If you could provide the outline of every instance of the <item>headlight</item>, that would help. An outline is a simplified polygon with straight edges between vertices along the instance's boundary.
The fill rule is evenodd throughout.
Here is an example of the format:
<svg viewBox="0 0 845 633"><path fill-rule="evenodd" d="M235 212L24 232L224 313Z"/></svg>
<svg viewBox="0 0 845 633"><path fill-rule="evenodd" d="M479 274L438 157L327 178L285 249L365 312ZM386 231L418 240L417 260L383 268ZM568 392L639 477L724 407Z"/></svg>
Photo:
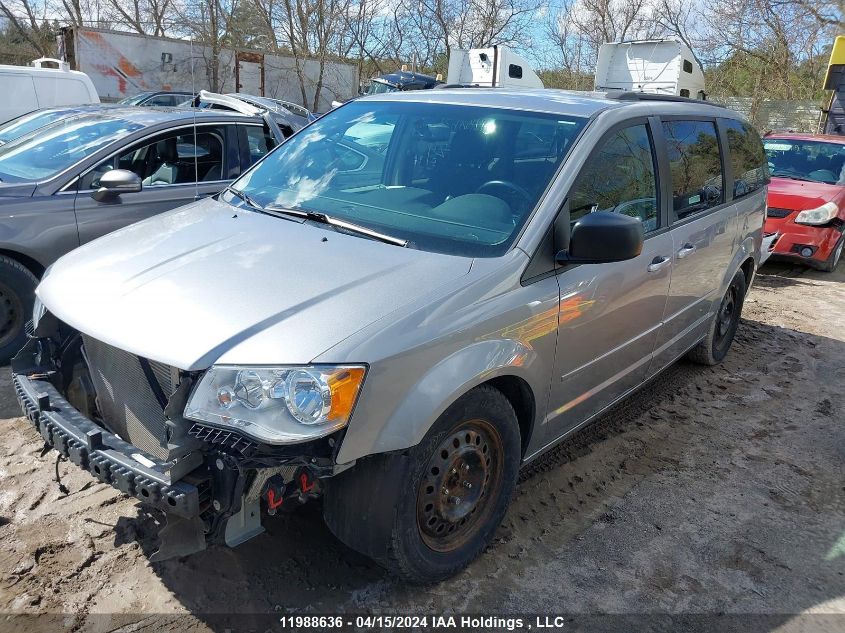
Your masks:
<svg viewBox="0 0 845 633"><path fill-rule="evenodd" d="M802 211L796 216L795 221L797 223L812 225L819 225L824 224L832 220L838 215L839 209L837 205L833 202L828 202L816 208Z"/></svg>
<svg viewBox="0 0 845 633"><path fill-rule="evenodd" d="M346 425L354 407L366 371L364 366L336 366L242 367L221 365L210 368L203 376L193 393L184 411L185 418L237 429L257 440L271 444L294 443L324 436Z"/></svg>

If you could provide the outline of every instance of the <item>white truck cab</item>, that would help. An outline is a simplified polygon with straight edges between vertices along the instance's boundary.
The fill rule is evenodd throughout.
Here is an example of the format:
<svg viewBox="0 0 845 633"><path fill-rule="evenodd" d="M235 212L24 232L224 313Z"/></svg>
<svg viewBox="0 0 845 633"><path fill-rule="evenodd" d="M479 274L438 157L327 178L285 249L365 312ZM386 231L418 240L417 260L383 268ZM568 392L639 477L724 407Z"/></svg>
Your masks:
<svg viewBox="0 0 845 633"><path fill-rule="evenodd" d="M597 60L595 78L595 91L617 90L672 95L705 100L704 74L692 51L680 41L673 38L606 43L600 47Z"/></svg>
<svg viewBox="0 0 845 633"><path fill-rule="evenodd" d="M525 88L544 88L544 84L534 71L528 61L504 46L493 46L489 48L454 51L450 56L447 77L447 85L459 84L483 87Z"/></svg>
<svg viewBox="0 0 845 633"><path fill-rule="evenodd" d="M0 65L0 83L4 90L4 99L0 100L0 125L23 114L45 107L101 103L99 97L90 79L85 73L70 70L68 63L60 60L45 58L41 58L34 61L31 66ZM57 64L57 68L47 67L48 63Z"/></svg>

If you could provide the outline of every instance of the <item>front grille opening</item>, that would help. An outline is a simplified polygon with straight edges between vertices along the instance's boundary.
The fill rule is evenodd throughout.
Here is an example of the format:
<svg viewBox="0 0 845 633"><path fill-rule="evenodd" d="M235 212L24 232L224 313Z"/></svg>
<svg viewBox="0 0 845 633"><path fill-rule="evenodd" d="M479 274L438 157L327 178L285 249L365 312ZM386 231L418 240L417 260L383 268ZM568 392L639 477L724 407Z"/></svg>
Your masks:
<svg viewBox="0 0 845 633"><path fill-rule="evenodd" d="M83 352L96 396L97 409L104 425L112 432L141 450L162 460L167 460L169 456L167 419L162 406L137 356L88 336L82 335ZM161 363L149 361L152 376L161 392L168 398L175 392L179 382L179 373L177 369Z"/></svg>

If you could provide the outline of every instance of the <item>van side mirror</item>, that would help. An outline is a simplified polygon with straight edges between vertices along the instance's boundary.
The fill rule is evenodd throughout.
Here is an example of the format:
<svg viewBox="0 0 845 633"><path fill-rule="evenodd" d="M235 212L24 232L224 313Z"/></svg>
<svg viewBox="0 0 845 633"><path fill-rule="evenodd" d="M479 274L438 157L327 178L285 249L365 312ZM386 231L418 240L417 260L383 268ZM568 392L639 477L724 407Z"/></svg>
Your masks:
<svg viewBox="0 0 845 633"><path fill-rule="evenodd" d="M100 177L99 182L99 187L96 191L92 193L92 198L98 201L102 201L114 198L124 193L134 193L142 191L142 181L140 177L132 171L120 169L114 169L107 172Z"/></svg>
<svg viewBox="0 0 845 633"><path fill-rule="evenodd" d="M572 264L588 264L605 263L629 260L635 258L641 253L643 245L643 227L640 219L617 213L605 211L597 211L586 215L579 219L572 228L568 249L559 251L556 256L556 262L561 265Z"/></svg>

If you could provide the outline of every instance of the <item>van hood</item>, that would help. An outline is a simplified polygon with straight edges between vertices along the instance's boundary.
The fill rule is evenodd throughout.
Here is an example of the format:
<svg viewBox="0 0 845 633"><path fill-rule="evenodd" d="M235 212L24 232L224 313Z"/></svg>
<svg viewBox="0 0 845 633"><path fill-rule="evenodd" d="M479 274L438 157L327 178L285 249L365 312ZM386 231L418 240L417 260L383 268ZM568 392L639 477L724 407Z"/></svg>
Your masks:
<svg viewBox="0 0 845 633"><path fill-rule="evenodd" d="M94 241L62 257L48 270L36 293L49 311L72 327L99 340L138 355L187 370L205 369L214 363L251 364L303 364L384 315L470 271L471 259L418 251L339 232L327 227L274 217L209 199L140 222ZM364 362L368 359L340 359L336 362Z"/></svg>

